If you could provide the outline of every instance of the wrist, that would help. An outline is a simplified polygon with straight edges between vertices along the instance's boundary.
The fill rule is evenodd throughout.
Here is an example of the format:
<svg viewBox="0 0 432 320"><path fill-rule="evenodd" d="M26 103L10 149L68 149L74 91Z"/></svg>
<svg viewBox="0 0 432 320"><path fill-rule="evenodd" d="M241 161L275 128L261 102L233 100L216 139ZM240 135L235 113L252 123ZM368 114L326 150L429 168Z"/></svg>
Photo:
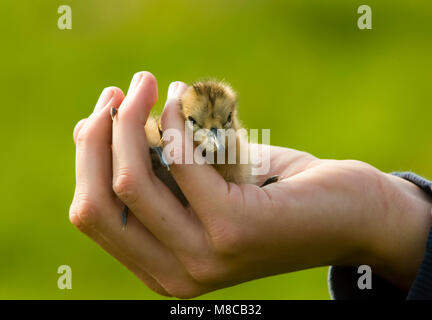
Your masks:
<svg viewBox="0 0 432 320"><path fill-rule="evenodd" d="M384 212L375 217L371 217L373 222L372 230L374 234L371 238L369 250L372 270L398 287L408 290L415 278L425 252L426 242L430 229L432 218L431 214L432 198L414 184L403 179L390 174L382 173L380 179Z"/></svg>

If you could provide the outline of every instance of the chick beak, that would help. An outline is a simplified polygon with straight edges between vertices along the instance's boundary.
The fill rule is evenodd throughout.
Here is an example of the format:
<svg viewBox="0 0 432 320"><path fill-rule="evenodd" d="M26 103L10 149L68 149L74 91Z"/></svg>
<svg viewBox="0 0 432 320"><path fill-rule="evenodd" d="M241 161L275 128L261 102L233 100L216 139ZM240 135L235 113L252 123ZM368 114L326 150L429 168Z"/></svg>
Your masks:
<svg viewBox="0 0 432 320"><path fill-rule="evenodd" d="M221 136L223 135L219 134L216 128L211 128L209 132L209 137L213 140L217 151L223 151L225 150L224 145L224 143Z"/></svg>

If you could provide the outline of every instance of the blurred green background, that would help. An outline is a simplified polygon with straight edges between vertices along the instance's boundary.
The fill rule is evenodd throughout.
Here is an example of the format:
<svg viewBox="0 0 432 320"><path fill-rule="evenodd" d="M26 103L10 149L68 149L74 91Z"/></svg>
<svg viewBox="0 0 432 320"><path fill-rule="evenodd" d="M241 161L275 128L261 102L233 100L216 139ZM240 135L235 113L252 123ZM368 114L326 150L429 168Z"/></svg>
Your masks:
<svg viewBox="0 0 432 320"><path fill-rule="evenodd" d="M253 0L183 1L33 0L24 1L2 0L0 4L1 19L0 84L2 94L0 198L0 299L68 299L107 298L134 299L161 298L149 290L127 270L69 223L68 212L74 189L74 148L72 130L77 121L89 115L102 89L113 84L126 91L133 73L142 70L151 71L158 79L160 94L157 110L162 108L168 84L176 79L188 82L209 76L227 79L239 93L241 119L250 128L271 128L271 143L304 150L319 157L363 160L384 171L412 170L427 177L432 178L431 118L432 22L432 2L427 0L393 1L369 1L373 14L373 31L357 29L357 9L364 1L335 0L325 1L259 1ZM328 299L326 267L258 280L208 294L201 298L252 299ZM71 265L73 272L73 290L57 289L57 267L63 264ZM64 3L72 7L73 29L62 31L57 28L57 8Z"/></svg>

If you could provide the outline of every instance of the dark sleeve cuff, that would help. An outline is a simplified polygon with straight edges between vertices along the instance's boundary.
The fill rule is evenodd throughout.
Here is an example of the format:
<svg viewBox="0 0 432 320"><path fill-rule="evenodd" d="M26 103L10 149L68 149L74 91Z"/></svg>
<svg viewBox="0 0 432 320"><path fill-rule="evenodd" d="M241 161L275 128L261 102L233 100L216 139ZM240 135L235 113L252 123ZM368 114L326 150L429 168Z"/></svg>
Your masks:
<svg viewBox="0 0 432 320"><path fill-rule="evenodd" d="M331 266L329 270L329 275L328 279L331 298L336 300L349 299L413 299L417 300L424 299L432 299L432 225L431 227L427 241L425 255L418 271L416 278L408 292L403 291L393 285L386 280L375 274L372 275L372 289L359 289L357 282L361 274L357 274L357 268L349 266ZM411 172L394 172L393 174L409 181L415 184L427 193L432 195L432 182L425 179Z"/></svg>

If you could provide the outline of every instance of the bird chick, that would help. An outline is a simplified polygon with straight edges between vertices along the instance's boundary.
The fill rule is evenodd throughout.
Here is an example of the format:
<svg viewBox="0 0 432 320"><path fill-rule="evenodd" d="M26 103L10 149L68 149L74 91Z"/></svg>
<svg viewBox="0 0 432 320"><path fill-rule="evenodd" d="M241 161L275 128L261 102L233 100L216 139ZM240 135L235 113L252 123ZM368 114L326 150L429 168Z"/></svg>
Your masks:
<svg viewBox="0 0 432 320"><path fill-rule="evenodd" d="M194 135L194 144L196 148L200 148L204 157L213 159L212 165L216 170L226 181L238 184L256 184L256 179L252 172L253 165L250 160L249 153L249 144L245 133L237 116L237 96L233 89L228 84L213 80L195 82L189 86L180 99L180 106L181 114ZM162 131L159 125L160 116L150 115L144 127L147 140L150 150L153 171L157 177L166 184L183 205L188 205L187 201L177 184L169 172L169 166L163 154L163 148ZM261 187L278 181L278 176L274 176L267 179ZM128 209L125 205L122 215L123 228L127 221ZM246 163L241 163L240 158L242 153L248 156ZM217 155L221 153L224 159L223 163L219 163ZM235 153L235 161L230 161L230 152ZM115 112L111 115L115 117Z"/></svg>
<svg viewBox="0 0 432 320"><path fill-rule="evenodd" d="M237 117L237 97L235 92L228 84L221 82L212 80L196 82L189 86L180 99L180 107L181 113L188 126L193 131L195 147L200 148L204 157L212 160L212 165L226 181L233 182L238 184L247 183L254 184L256 180L252 173L252 166L248 157L246 164L240 164L240 158L241 152L248 156L249 154L249 145L247 139L246 130L239 131L242 127ZM159 120L158 117L152 116L148 120L145 126L145 130L148 143L151 148L163 147L161 137L161 131L158 125ZM235 153L235 161L229 161L229 152ZM223 163L219 163L217 153L222 153Z"/></svg>

